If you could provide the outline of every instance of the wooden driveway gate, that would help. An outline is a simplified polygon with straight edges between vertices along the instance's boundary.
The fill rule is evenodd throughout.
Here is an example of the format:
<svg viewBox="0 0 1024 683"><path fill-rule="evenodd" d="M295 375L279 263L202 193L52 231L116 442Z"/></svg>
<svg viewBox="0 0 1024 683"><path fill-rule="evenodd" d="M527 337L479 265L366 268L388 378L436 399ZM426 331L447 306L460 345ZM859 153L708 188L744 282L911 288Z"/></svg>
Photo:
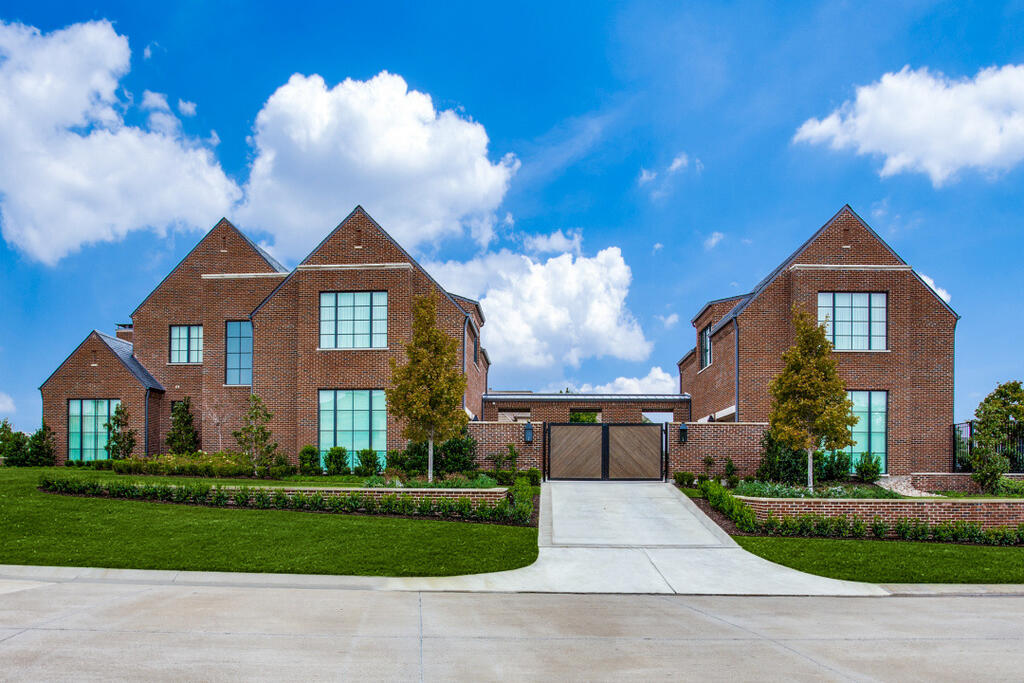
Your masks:
<svg viewBox="0 0 1024 683"><path fill-rule="evenodd" d="M547 425L546 445L547 451L545 461L547 478L554 479L599 480L662 480L666 470L665 432L662 424L578 423L555 423Z"/></svg>

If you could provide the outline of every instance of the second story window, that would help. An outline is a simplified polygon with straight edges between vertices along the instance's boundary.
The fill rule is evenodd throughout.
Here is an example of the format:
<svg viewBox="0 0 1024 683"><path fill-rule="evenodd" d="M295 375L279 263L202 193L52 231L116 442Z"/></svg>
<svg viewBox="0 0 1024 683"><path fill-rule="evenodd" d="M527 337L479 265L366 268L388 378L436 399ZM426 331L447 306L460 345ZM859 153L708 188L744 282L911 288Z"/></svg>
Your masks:
<svg viewBox="0 0 1024 683"><path fill-rule="evenodd" d="M479 364L479 340L476 334L472 335L473 343L473 358L475 364Z"/></svg>
<svg viewBox="0 0 1024 683"><path fill-rule="evenodd" d="M387 292L324 292L320 294L320 349L331 349L387 348Z"/></svg>
<svg viewBox="0 0 1024 683"><path fill-rule="evenodd" d="M188 325L184 326L170 326L170 354L169 359L171 363L203 363L203 329L202 325Z"/></svg>
<svg viewBox="0 0 1024 683"><path fill-rule="evenodd" d="M707 368L712 362L711 327L710 323L701 330L699 337L700 369Z"/></svg>
<svg viewBox="0 0 1024 683"><path fill-rule="evenodd" d="M819 292L818 297L818 323L825 327L826 334L836 350L887 350L887 294L883 292Z"/></svg>
<svg viewBox="0 0 1024 683"><path fill-rule="evenodd" d="M225 381L226 385L252 385L252 366L253 352L252 323L248 321L227 321L226 326Z"/></svg>

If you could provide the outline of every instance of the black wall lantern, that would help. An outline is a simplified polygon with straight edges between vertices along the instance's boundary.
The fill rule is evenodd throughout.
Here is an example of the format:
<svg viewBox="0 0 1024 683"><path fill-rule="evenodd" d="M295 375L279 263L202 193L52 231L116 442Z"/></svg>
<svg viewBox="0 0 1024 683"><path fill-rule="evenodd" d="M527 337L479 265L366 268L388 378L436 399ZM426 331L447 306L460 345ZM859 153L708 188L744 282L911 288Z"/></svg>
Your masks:
<svg viewBox="0 0 1024 683"><path fill-rule="evenodd" d="M524 428L524 443L532 443L533 439L533 427L531 422L526 422Z"/></svg>
<svg viewBox="0 0 1024 683"><path fill-rule="evenodd" d="M687 443L688 431L688 427L686 423L682 422L679 427L679 443L683 444Z"/></svg>

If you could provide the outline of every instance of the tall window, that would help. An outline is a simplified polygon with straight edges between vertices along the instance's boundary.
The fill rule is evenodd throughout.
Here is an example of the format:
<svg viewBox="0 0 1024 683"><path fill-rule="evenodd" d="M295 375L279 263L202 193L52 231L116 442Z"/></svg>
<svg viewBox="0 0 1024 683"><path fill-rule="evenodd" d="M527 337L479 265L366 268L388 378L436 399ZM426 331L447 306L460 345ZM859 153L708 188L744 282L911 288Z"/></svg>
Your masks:
<svg viewBox="0 0 1024 683"><path fill-rule="evenodd" d="M701 330L699 337L700 367L702 369L709 366L712 362L711 327L710 323Z"/></svg>
<svg viewBox="0 0 1024 683"><path fill-rule="evenodd" d="M853 402L853 412L858 421L852 428L854 444L848 450L851 455L852 464L855 466L864 452L879 457L883 472L887 472L887 391L849 391L848 395Z"/></svg>
<svg viewBox="0 0 1024 683"><path fill-rule="evenodd" d="M73 399L68 401L68 459L89 461L106 459L109 457L105 448L108 442L109 433L106 426L121 400L114 399Z"/></svg>
<svg viewBox="0 0 1024 683"><path fill-rule="evenodd" d="M170 363L203 363L203 325L188 325L186 326L170 326Z"/></svg>
<svg viewBox="0 0 1024 683"><path fill-rule="evenodd" d="M473 346L473 355L474 363L477 364L479 363L479 341L478 337L474 334L472 334Z"/></svg>
<svg viewBox="0 0 1024 683"><path fill-rule="evenodd" d="M319 448L322 458L333 446L341 446L347 449L350 457L350 465L356 464L358 451L365 449L373 449L382 461L386 455L387 443L387 417L385 392L381 390L319 390Z"/></svg>
<svg viewBox="0 0 1024 683"><path fill-rule="evenodd" d="M252 323L248 321L227 321L226 326L225 381L226 385L252 385L252 351L253 347L252 332Z"/></svg>
<svg viewBox="0 0 1024 683"><path fill-rule="evenodd" d="M883 350L887 348L887 293L819 292L818 297L818 323L825 326L826 333L836 350Z"/></svg>
<svg viewBox="0 0 1024 683"><path fill-rule="evenodd" d="M320 296L320 348L328 349L341 348L387 348L387 292L380 292L323 292Z"/></svg>

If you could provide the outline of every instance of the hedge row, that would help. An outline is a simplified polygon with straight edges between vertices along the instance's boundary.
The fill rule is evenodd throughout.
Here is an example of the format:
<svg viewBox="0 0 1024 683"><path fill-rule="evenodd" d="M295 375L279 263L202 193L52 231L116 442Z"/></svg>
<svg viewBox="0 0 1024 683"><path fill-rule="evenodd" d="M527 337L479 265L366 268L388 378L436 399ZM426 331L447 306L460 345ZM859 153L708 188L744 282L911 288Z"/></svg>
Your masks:
<svg viewBox="0 0 1024 683"><path fill-rule="evenodd" d="M75 478L44 476L39 483L40 490L58 494L156 501L217 507L235 506L239 508L268 509L341 513L387 514L495 522L518 525L529 524L534 510L532 489L526 479L520 479L509 490L509 497L495 504L485 500L475 504L468 498L424 498L417 500L408 494L388 494L379 498L360 492L327 496L318 492L289 494L282 490L260 487L251 488L245 486L231 489L200 483L178 485L125 482L88 481Z"/></svg>
<svg viewBox="0 0 1024 683"><path fill-rule="evenodd" d="M920 519L900 518L891 527L877 515L870 523L857 517L838 516L832 517L811 514L779 518L770 514L762 523L758 521L752 509L716 482L707 481L701 484L699 488L711 506L731 519L740 530L750 533L759 533L770 536L793 537L864 538L870 535L878 539L886 538L890 531L900 540L971 543L1001 546L1024 545L1024 524L1013 527L1003 526L984 529L979 524L960 520L931 525Z"/></svg>

